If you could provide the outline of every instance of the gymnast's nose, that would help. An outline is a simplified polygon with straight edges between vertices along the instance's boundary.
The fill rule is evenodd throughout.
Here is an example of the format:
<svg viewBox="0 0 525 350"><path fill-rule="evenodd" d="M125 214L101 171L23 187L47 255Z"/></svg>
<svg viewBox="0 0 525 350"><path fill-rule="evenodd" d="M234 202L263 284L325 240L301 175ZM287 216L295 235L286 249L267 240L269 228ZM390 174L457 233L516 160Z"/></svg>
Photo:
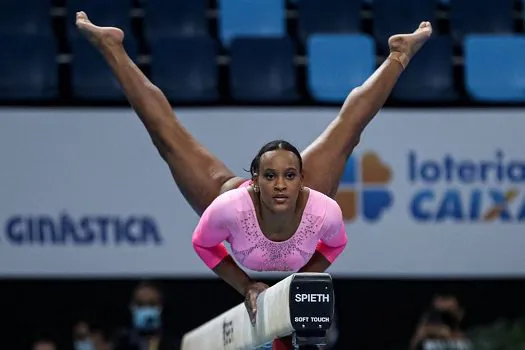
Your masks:
<svg viewBox="0 0 525 350"><path fill-rule="evenodd" d="M285 180L281 177L278 177L275 182L275 190L279 192L284 192L282 191L286 190L286 184Z"/></svg>

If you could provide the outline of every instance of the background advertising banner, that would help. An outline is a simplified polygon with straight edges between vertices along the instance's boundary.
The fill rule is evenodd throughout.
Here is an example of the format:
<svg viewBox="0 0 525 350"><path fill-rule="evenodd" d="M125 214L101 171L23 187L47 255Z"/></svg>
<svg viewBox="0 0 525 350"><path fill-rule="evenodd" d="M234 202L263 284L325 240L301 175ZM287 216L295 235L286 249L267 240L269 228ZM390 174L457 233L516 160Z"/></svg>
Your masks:
<svg viewBox="0 0 525 350"><path fill-rule="evenodd" d="M0 113L0 224L0 276L52 276L61 277L96 276L213 276L191 247L191 236L198 219L175 186L168 168L158 154L140 121L130 109L2 109ZM520 111L492 109L466 110L383 110L366 130L345 171L337 198L346 220L349 239L348 248L329 270L335 276L427 277L444 276L523 276L525 272L525 137L525 119ZM260 147L268 141L284 137L302 150L316 138L337 114L338 109L182 109L176 111L181 121L197 139L242 177Z"/></svg>

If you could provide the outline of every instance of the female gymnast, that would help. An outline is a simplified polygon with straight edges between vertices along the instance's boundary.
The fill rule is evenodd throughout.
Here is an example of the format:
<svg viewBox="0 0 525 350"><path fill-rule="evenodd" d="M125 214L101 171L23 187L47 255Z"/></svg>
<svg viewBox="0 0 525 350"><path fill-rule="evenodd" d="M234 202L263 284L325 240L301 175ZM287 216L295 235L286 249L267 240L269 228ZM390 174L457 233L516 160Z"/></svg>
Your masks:
<svg viewBox="0 0 525 350"><path fill-rule="evenodd" d="M250 316L253 320L257 295L268 286L250 280L223 249L222 240L229 240L235 255L246 267L257 270L287 270L310 272L323 272L344 248L346 239L340 210L334 200L345 163L358 143L362 132L385 103L399 77L410 61L432 34L432 25L424 21L413 33L392 35L388 41L390 52L386 60L362 85L353 89L347 97L338 115L312 144L301 153L285 141L272 142L263 147L253 162L251 168L252 176L249 180L235 176L224 164L201 145L174 116L172 108L162 91L145 76L129 57L123 46L124 34L119 28L95 26L84 12L77 12L76 23L78 29L104 57L120 84L129 102L144 125L159 153L166 162L179 189L196 213L202 216L193 236L193 244L200 257L226 281L244 295Z"/></svg>
<svg viewBox="0 0 525 350"><path fill-rule="evenodd" d="M229 254L222 242L228 241L236 261L249 269L257 271L281 271L322 272L326 270L346 246L347 238L341 210L335 200L320 192L304 186L303 161L299 151L291 144L283 140L275 140L263 146L251 163L250 170L253 179L243 182L237 189L233 189L218 196L204 212L193 234L192 241L195 250L208 267L245 297L245 301L252 323L255 319L257 295L269 286L252 280L237 264Z"/></svg>

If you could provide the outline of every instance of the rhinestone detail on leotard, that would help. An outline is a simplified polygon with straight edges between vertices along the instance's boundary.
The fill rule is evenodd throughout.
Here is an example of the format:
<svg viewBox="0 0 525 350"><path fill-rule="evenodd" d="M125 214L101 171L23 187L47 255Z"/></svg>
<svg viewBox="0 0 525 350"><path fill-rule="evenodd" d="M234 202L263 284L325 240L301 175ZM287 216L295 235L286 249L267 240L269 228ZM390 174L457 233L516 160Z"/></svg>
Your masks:
<svg viewBox="0 0 525 350"><path fill-rule="evenodd" d="M235 250L235 244L232 245L232 249L240 263L243 264L253 251L260 250L262 261L258 261L256 270L273 271L290 271L295 269L287 263L288 256L298 253L302 257L302 266L308 261L315 251L316 243L320 237L320 225L322 225L322 217L310 214L305 212L296 232L287 241L277 242L273 241L264 236L260 229L254 211L244 211L240 213L239 222L247 240L250 242L251 248L244 250ZM305 240L313 239L315 244L311 244L311 251L306 251L302 249ZM248 265L255 265L251 263Z"/></svg>

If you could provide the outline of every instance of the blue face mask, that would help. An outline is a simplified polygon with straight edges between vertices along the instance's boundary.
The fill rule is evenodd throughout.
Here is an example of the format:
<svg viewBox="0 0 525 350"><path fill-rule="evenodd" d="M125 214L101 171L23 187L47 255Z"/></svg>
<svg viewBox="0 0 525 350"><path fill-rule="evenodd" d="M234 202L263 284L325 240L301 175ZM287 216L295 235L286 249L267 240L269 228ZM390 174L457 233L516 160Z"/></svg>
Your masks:
<svg viewBox="0 0 525 350"><path fill-rule="evenodd" d="M151 331L159 329L161 324L161 315L160 308L156 307L133 307L132 310L133 324L136 329L146 331Z"/></svg>
<svg viewBox="0 0 525 350"><path fill-rule="evenodd" d="M93 343L89 340L77 340L76 342L75 340L74 346L75 350L95 350Z"/></svg>

